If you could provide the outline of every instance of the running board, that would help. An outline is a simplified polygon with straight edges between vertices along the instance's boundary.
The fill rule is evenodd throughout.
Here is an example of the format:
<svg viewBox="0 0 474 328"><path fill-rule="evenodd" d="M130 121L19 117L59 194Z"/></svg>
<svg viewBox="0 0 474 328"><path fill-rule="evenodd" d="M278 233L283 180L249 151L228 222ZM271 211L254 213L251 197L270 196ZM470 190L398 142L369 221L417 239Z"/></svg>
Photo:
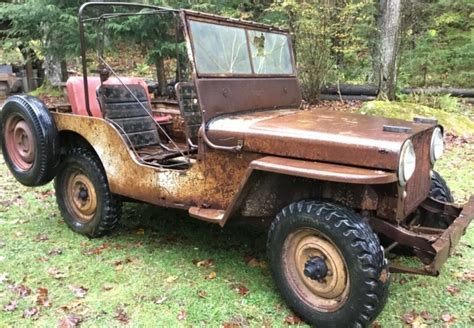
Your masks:
<svg viewBox="0 0 474 328"><path fill-rule="evenodd" d="M215 223L219 223L224 217L225 211L223 210L212 209L208 209L197 207L191 207L188 211L190 216L207 222Z"/></svg>

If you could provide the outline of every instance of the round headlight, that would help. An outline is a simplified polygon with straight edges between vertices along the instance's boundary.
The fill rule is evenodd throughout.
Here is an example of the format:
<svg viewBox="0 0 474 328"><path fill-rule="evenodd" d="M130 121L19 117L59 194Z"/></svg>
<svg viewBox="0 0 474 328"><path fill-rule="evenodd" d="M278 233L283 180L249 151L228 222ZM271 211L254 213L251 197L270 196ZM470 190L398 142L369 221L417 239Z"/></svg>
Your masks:
<svg viewBox="0 0 474 328"><path fill-rule="evenodd" d="M398 171L399 182L402 186L406 184L406 182L410 179L413 174L415 170L416 164L416 156L413 144L411 140L407 140L402 147L399 164Z"/></svg>
<svg viewBox="0 0 474 328"><path fill-rule="evenodd" d="M443 135L442 131L440 127L436 127L433 132L431 140L430 153L430 157L432 165L433 164L440 158L444 150L444 146Z"/></svg>

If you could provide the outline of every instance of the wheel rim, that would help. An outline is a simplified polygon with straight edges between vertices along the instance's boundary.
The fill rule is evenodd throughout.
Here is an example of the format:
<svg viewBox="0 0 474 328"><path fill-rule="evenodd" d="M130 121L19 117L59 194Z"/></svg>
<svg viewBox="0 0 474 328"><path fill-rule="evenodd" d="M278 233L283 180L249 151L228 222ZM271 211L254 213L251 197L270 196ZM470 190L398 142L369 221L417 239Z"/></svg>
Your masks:
<svg viewBox="0 0 474 328"><path fill-rule="evenodd" d="M4 134L6 147L9 156L14 165L25 172L30 169L34 163L36 147L34 135L30 127L22 117L18 115L11 115L6 121Z"/></svg>
<svg viewBox="0 0 474 328"><path fill-rule="evenodd" d="M284 271L291 288L298 294L299 298L312 307L323 312L333 312L339 309L345 302L348 296L350 284L347 266L343 257L336 245L332 242L325 235L314 229L305 228L297 231L289 235L285 241L283 252Z"/></svg>
<svg viewBox="0 0 474 328"><path fill-rule="evenodd" d="M65 195L66 197L65 202L68 209L72 215L80 221L85 223L90 221L94 217L97 207L97 201L96 192L94 186L88 177L80 171L74 171L67 177L66 191Z"/></svg>

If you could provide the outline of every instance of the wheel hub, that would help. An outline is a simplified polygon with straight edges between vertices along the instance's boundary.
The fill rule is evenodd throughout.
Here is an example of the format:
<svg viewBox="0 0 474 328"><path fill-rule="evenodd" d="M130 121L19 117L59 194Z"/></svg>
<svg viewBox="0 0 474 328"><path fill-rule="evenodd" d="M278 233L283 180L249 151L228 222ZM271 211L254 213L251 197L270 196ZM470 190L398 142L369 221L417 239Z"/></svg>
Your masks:
<svg viewBox="0 0 474 328"><path fill-rule="evenodd" d="M97 198L94 186L89 178L81 172L72 172L68 178L66 194L67 195L66 200L67 205L72 213L80 220L84 222L88 222L94 217L97 207Z"/></svg>
<svg viewBox="0 0 474 328"><path fill-rule="evenodd" d="M317 230L310 228L303 228L287 236L285 243L284 258L286 274L293 289L301 295L301 298L307 301L309 305L322 311L335 311L342 306L347 298L349 289L349 278L345 261L336 245L328 238Z"/></svg>
<svg viewBox="0 0 474 328"><path fill-rule="evenodd" d="M4 130L6 147L13 164L23 171L29 170L33 164L35 159L35 139L32 130L23 118L18 115L13 115L6 120L5 127L5 132Z"/></svg>
<svg viewBox="0 0 474 328"><path fill-rule="evenodd" d="M319 256L317 256L310 258L305 264L304 271L304 275L309 278L313 280L317 280L321 282L322 282L322 279L326 277L328 272L328 269L323 257Z"/></svg>

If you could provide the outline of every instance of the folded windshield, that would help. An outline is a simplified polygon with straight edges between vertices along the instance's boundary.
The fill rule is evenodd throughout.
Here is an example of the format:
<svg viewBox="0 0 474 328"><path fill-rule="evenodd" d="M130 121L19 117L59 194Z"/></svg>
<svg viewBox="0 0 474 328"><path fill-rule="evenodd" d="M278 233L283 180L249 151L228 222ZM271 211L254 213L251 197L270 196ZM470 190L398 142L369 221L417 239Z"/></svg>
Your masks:
<svg viewBox="0 0 474 328"><path fill-rule="evenodd" d="M290 75L294 73L289 41L287 35L278 33L260 31L231 26L214 24L190 20L190 26L195 60L198 74L219 75L250 75L254 74L261 75Z"/></svg>

